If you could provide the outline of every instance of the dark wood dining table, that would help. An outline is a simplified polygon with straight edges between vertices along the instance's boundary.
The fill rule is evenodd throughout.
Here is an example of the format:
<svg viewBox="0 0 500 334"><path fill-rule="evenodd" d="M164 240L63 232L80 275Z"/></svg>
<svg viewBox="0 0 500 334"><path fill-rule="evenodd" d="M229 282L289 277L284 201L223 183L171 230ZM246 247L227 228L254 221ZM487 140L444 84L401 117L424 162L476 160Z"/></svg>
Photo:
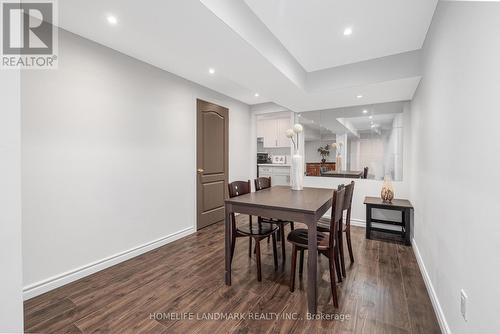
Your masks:
<svg viewBox="0 0 500 334"><path fill-rule="evenodd" d="M304 223L308 228L307 293L308 309L309 313L316 313L317 309L317 289L318 269L317 258L318 254L317 249L317 221L330 209L332 202L333 190L321 188L305 188L300 191L295 191L287 186L273 186L273 187L228 199L225 200L225 281L226 285L231 285L231 217L231 213L238 213Z"/></svg>

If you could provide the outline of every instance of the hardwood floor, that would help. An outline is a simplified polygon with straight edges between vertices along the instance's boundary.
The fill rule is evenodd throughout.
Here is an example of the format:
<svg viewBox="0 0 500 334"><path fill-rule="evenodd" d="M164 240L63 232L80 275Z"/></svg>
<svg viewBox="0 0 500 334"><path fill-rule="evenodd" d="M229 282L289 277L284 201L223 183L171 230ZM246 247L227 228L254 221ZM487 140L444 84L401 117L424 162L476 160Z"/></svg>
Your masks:
<svg viewBox="0 0 500 334"><path fill-rule="evenodd" d="M396 243L364 239L364 229L352 227L353 248L356 262L351 267L347 256L347 277L338 287L340 309L333 309L329 284L328 260L321 256L318 292L318 311L325 316L338 317L332 320L306 320L307 310L305 288L307 283L304 278L297 275L295 293L289 293L290 258L291 246L287 245L287 262L284 269L280 264L278 271L274 270L271 244L262 240L262 282L257 282L255 259L248 259L248 240L238 238L233 263L233 282L231 287L224 286L224 226L220 223L206 228L192 235L37 297L25 302L25 331L29 333L187 333L304 333L441 333L412 249ZM235 317L227 320L199 318L222 315ZM246 218L238 216L241 224Z"/></svg>

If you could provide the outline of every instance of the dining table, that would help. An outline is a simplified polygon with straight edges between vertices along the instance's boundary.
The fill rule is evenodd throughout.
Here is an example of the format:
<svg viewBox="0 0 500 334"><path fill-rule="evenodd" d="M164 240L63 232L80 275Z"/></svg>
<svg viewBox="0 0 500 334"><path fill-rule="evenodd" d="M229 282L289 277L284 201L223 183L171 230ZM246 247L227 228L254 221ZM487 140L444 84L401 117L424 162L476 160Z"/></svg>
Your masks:
<svg viewBox="0 0 500 334"><path fill-rule="evenodd" d="M332 207L333 189L304 187L303 190L293 190L288 186L273 186L266 189L231 198L225 200L225 284L231 286L231 241L232 230L231 217L232 213L237 213L303 223L307 226L308 232L307 287L307 296L308 312L314 315L317 311L317 283L318 277L317 224L318 220Z"/></svg>

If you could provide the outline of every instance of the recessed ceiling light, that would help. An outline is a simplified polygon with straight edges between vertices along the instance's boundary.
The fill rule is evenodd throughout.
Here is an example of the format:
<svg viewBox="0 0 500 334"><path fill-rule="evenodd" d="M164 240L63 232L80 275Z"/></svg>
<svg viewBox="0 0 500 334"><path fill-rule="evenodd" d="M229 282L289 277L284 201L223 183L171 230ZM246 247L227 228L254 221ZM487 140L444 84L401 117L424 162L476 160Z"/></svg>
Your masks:
<svg viewBox="0 0 500 334"><path fill-rule="evenodd" d="M352 29L351 27L347 27L346 29L345 27L344 34L346 36L348 36L352 34Z"/></svg>
<svg viewBox="0 0 500 334"><path fill-rule="evenodd" d="M373 115L371 115L370 114L369 119L373 119Z"/></svg>
<svg viewBox="0 0 500 334"><path fill-rule="evenodd" d="M357 96L355 97L359 99L363 97L363 95L357 95Z"/></svg>
<svg viewBox="0 0 500 334"><path fill-rule="evenodd" d="M373 128L377 126L375 124L371 124L371 128Z"/></svg>
<svg viewBox="0 0 500 334"><path fill-rule="evenodd" d="M107 18L108 23L112 25L116 25L117 23L117 19L116 17L112 15L108 15Z"/></svg>
<svg viewBox="0 0 500 334"><path fill-rule="evenodd" d="M259 93L255 93L254 95L255 97L259 97L260 96Z"/></svg>
<svg viewBox="0 0 500 334"><path fill-rule="evenodd" d="M214 74L215 73L215 69L213 68L209 68L208 72L211 74Z"/></svg>
<svg viewBox="0 0 500 334"><path fill-rule="evenodd" d="M368 113L368 110L364 109L366 110L363 110L363 113L366 114Z"/></svg>

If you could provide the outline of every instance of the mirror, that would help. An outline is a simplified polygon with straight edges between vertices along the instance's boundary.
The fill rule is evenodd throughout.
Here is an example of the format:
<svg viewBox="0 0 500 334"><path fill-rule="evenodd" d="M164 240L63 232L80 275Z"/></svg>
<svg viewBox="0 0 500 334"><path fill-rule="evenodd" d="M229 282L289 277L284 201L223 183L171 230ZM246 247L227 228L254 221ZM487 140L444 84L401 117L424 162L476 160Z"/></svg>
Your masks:
<svg viewBox="0 0 500 334"><path fill-rule="evenodd" d="M381 180L387 175L396 181L402 181L403 175L403 138L405 101L381 104L305 112L299 113L296 120L304 126L304 156L307 176L358 178Z"/></svg>

